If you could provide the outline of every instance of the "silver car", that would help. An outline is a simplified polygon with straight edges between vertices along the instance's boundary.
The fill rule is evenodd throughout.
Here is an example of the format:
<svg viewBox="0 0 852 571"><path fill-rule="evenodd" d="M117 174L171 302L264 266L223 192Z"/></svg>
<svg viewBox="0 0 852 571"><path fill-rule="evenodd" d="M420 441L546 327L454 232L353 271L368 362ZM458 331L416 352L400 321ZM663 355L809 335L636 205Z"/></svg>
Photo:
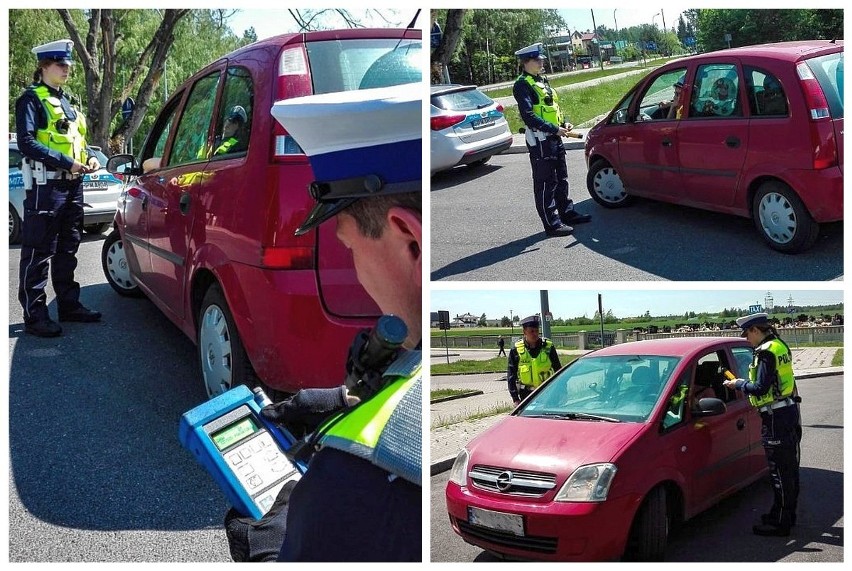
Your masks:
<svg viewBox="0 0 852 571"><path fill-rule="evenodd" d="M451 84L431 85L431 115L430 119L431 133L431 173L451 169L458 165L478 166L486 163L493 155L501 153L512 145L512 135L503 112L503 106L495 102L475 87Z"/></svg>
<svg viewBox="0 0 852 571"><path fill-rule="evenodd" d="M122 182L104 168L95 172L85 175L82 182L84 199L84 230L88 233L98 234L108 227L114 219L118 199L122 190ZM9 145L9 240L12 245L20 240L21 221L23 217L23 204L25 196L21 167L23 156L19 149L15 140L10 140ZM107 158L98 147L90 147L103 167L106 166Z"/></svg>

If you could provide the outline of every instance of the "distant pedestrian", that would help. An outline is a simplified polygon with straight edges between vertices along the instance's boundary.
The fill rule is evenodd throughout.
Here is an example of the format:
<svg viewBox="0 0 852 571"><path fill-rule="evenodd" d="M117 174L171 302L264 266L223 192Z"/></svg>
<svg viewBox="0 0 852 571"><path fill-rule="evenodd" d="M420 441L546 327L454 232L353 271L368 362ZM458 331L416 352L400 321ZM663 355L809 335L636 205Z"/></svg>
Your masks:
<svg viewBox="0 0 852 571"><path fill-rule="evenodd" d="M535 206L547 236L567 236L573 232L572 224L590 222L591 215L581 214L575 211L573 202L569 197L569 190L566 152L561 137L569 133L573 126L567 122L559 105L559 96L542 73L544 56L541 51L541 44L534 44L514 52L523 65L523 72L517 79L513 88L513 94L518 104L519 115L525 125L525 133L532 171Z"/></svg>
<svg viewBox="0 0 852 571"><path fill-rule="evenodd" d="M506 356L505 349L504 350L505 345L505 341L503 337L504 336L500 336L497 344L499 349L498 356Z"/></svg>
<svg viewBox="0 0 852 571"><path fill-rule="evenodd" d="M507 378L509 391L513 401L516 406L535 389L562 367L555 347L549 339L540 337L539 332L540 321L538 316L531 316L520 321L523 328L523 339L514 344L509 353L508 357Z"/></svg>
<svg viewBox="0 0 852 571"><path fill-rule="evenodd" d="M748 379L724 380L725 387L742 391L747 395L750 402L759 412L762 420L762 441L769 467L774 499L770 512L761 516L761 523L753 526L754 534L764 536L789 536L791 527L795 525L799 485L800 442L802 433L799 406L792 364L792 354L790 348L779 336L775 328L770 324L766 313L758 313L736 319L737 325L743 330L742 334L755 349L752 364L748 370Z"/></svg>

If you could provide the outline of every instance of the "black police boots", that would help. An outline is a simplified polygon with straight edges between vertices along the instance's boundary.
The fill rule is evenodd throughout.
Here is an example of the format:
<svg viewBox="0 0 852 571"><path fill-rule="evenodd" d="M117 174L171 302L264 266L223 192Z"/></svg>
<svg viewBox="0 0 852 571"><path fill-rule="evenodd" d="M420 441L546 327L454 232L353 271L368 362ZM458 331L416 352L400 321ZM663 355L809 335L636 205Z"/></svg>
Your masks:
<svg viewBox="0 0 852 571"><path fill-rule="evenodd" d="M562 222L566 225L586 223L591 221L591 215L587 214L581 214L573 210L571 210L567 215L561 218Z"/></svg>
<svg viewBox="0 0 852 571"><path fill-rule="evenodd" d="M790 535L790 526L780 526L768 524L753 525L753 534L761 536L765 536L786 537Z"/></svg>
<svg viewBox="0 0 852 571"><path fill-rule="evenodd" d="M74 309L69 311L59 311L59 322L81 322L88 323L100 321L101 317L101 313L96 311L90 310L81 305Z"/></svg>
<svg viewBox="0 0 852 571"><path fill-rule="evenodd" d="M769 525L773 525L778 519L771 514L767 513L761 515L761 520L762 524ZM795 527L796 523L796 516L797 515L793 514L790 519L790 527Z"/></svg>
<svg viewBox="0 0 852 571"><path fill-rule="evenodd" d="M563 225L555 228L545 230L546 235L550 237L566 236L570 235L573 231L572 227L567 225Z"/></svg>
<svg viewBox="0 0 852 571"><path fill-rule="evenodd" d="M25 332L34 336L47 338L60 336L62 332L62 329L60 325L48 318L45 319L25 324Z"/></svg>

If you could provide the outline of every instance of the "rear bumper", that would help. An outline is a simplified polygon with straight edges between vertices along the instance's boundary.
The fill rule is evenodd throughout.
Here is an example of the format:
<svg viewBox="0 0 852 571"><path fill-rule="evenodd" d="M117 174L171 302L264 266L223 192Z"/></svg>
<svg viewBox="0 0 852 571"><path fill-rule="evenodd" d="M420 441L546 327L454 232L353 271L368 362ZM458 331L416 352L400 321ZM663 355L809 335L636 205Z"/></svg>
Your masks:
<svg viewBox="0 0 852 571"><path fill-rule="evenodd" d="M512 139L511 137L507 140L491 146L487 148L474 151L470 151L463 156L459 162L458 165L470 164L475 162L503 152L512 146Z"/></svg>
<svg viewBox="0 0 852 571"><path fill-rule="evenodd" d="M815 221L821 223L833 222L843 220L843 173L839 166L821 170L794 170L786 172L786 177L790 185L797 193Z"/></svg>

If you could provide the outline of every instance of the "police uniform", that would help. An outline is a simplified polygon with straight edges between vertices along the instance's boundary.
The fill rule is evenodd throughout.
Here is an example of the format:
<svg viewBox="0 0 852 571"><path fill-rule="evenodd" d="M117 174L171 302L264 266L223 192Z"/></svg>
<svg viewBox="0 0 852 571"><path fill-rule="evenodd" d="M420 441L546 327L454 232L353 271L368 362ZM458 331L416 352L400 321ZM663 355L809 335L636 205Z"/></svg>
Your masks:
<svg viewBox="0 0 852 571"><path fill-rule="evenodd" d="M61 335L61 327L49 318L45 290L49 270L56 295L60 321L92 322L100 320L100 313L86 309L79 301L80 287L74 280L74 272L77 265L76 255L82 235L83 210L82 173L71 173L75 160L85 165L89 159L85 118L61 87L55 88L41 81L36 81L26 89L16 102L16 127L18 146L25 159L23 170L26 191L22 237L20 268L19 298L23 308L25 332L44 337ZM72 41L61 40L33 48L39 62L49 61L71 66Z"/></svg>
<svg viewBox="0 0 852 571"><path fill-rule="evenodd" d="M214 156L237 151L242 142L239 138L232 136L225 138L223 134L216 137L214 141ZM245 109L239 105L234 106L226 119L226 121L239 125L238 129L244 128L247 123L247 115ZM248 135L244 132L243 137Z"/></svg>
<svg viewBox="0 0 852 571"><path fill-rule="evenodd" d="M792 354L788 345L771 331L754 350L753 360L748 372L750 378L736 380L735 387L747 395L751 404L759 410L762 422L762 440L770 470L774 499L770 513L762 515L762 524L753 526L754 534L786 536L795 523L799 485L799 448L801 437L800 414L792 365ZM736 319L738 325L743 329L743 337L752 326L769 325L767 313L758 313Z"/></svg>
<svg viewBox="0 0 852 571"><path fill-rule="evenodd" d="M526 398L529 394L557 371L561 365L555 346L549 339L540 338L535 346L530 346L524 338L515 343L510 350L508 357L507 377L508 389L512 398L515 402ZM539 327L540 323L538 316L530 316L521 321L522 327Z"/></svg>
<svg viewBox="0 0 852 571"><path fill-rule="evenodd" d="M317 445L304 476L289 492L283 538L278 537L279 561L420 561L422 557L422 485L421 481L422 445L422 355L419 349L401 352L380 377L380 381L357 406L333 416L312 435L311 443ZM309 189L317 204L295 233L305 234L361 199L381 195L422 191L421 97L418 84L397 87L354 91L298 98L275 103L272 114L304 150L309 159L316 179Z"/></svg>
<svg viewBox="0 0 852 571"><path fill-rule="evenodd" d="M531 164L536 209L546 233L552 236L567 235L572 232L571 224L589 222L590 216L575 212L569 193L566 152L559 131L560 126L565 126L565 119L559 105L559 96L555 89L551 88L546 77L540 74L535 76L524 70L514 83L513 94L517 102L520 116L525 125L525 137ZM546 60L539 43L517 50L515 54L522 62L532 59Z"/></svg>

